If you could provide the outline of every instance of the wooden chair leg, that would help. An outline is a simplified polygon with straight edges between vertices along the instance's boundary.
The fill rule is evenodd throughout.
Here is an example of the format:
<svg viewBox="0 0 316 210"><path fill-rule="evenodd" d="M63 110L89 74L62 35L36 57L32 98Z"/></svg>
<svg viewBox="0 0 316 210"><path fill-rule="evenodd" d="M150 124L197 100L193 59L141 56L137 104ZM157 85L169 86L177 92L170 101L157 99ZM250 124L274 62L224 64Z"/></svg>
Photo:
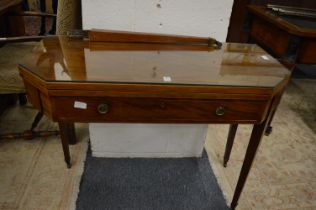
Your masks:
<svg viewBox="0 0 316 210"><path fill-rule="evenodd" d="M32 131L36 128L43 116L43 113L42 112L38 112L34 119L33 123L32 123L30 131L31 130Z"/></svg>
<svg viewBox="0 0 316 210"><path fill-rule="evenodd" d="M49 34L54 35L56 34L56 22L57 20L56 19L58 18L54 17L53 20L53 22L51 30L50 29ZM55 14L57 14L58 0L52 0L52 6L54 15Z"/></svg>
<svg viewBox="0 0 316 210"><path fill-rule="evenodd" d="M234 142L235 136L238 126L238 124L231 124L229 130L226 146L225 151L223 162L223 166L226 167L227 165L227 163L230 157L232 147Z"/></svg>
<svg viewBox="0 0 316 210"><path fill-rule="evenodd" d="M39 35L45 35L46 31L46 17L44 16L41 17L41 22L40 31ZM40 8L41 12L46 12L46 4L45 0L40 0Z"/></svg>
<svg viewBox="0 0 316 210"><path fill-rule="evenodd" d="M28 0L23 0L23 7L24 11L29 11L29 7Z"/></svg>
<svg viewBox="0 0 316 210"><path fill-rule="evenodd" d="M0 134L0 139L13 139L22 138L26 140L31 140L38 137L46 137L54 135L58 135L60 133L57 131L34 131L34 130L37 126L41 120L43 116L43 114L42 112L38 112L33 121L31 126L30 130L25 130L24 132L18 133L12 133Z"/></svg>
<svg viewBox="0 0 316 210"><path fill-rule="evenodd" d="M27 101L27 98L25 93L22 93L18 94L18 96L20 105L26 105Z"/></svg>

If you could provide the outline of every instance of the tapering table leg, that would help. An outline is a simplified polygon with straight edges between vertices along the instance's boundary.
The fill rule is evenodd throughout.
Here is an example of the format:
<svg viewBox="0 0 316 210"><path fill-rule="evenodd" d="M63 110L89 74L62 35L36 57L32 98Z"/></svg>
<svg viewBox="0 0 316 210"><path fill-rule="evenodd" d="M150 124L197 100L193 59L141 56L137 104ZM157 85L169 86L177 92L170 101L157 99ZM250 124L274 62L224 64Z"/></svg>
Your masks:
<svg viewBox="0 0 316 210"><path fill-rule="evenodd" d="M276 110L277 109L274 109L270 118L266 127L265 131L265 135L268 136L272 133L272 128L271 124L275 114Z"/></svg>
<svg viewBox="0 0 316 210"><path fill-rule="evenodd" d="M228 136L226 144L225 152L223 162L223 166L226 167L227 165L227 163L230 157L232 147L234 142L235 136L237 130L238 124L231 124L229 130Z"/></svg>
<svg viewBox="0 0 316 210"><path fill-rule="evenodd" d="M68 140L69 136L69 125L67 123L63 122L58 122L59 126L60 133L62 145L63 150L64 154L64 158L68 168L72 167L71 166L71 161L69 149L69 144Z"/></svg>
<svg viewBox="0 0 316 210"><path fill-rule="evenodd" d="M67 123L68 134L68 138L69 144L73 145L76 144L77 140L76 139L75 128L74 123Z"/></svg>
<svg viewBox="0 0 316 210"><path fill-rule="evenodd" d="M231 204L231 209L235 209L237 205L238 201L246 180L251 167L256 153L261 140L265 130L267 124L267 120L266 120L260 124L255 124L253 128L249 143L247 149L244 161L241 170L234 194Z"/></svg>
<svg viewBox="0 0 316 210"><path fill-rule="evenodd" d="M283 94L284 90L282 92L275 97L274 102L274 107L272 107L270 118L269 117L268 123L266 127L265 134L267 136L271 134L272 132L272 126L271 126L275 113L280 102Z"/></svg>

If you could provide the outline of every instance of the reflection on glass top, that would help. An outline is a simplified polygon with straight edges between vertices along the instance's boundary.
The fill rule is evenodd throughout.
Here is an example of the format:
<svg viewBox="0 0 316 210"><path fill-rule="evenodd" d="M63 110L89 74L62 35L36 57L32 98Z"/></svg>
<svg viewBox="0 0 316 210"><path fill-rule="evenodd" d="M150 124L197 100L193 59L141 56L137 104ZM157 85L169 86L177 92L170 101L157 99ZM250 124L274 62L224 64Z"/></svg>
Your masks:
<svg viewBox="0 0 316 210"><path fill-rule="evenodd" d="M272 87L277 85L285 78L289 76L289 71L286 69L276 60L256 45L244 44L224 44L221 50L214 50L204 46L190 46L151 44L139 44L97 43L93 44L79 39L71 39L67 37L45 38L34 50L20 65L48 82L85 82L130 83L172 84L185 85L209 85L232 86L265 87Z"/></svg>

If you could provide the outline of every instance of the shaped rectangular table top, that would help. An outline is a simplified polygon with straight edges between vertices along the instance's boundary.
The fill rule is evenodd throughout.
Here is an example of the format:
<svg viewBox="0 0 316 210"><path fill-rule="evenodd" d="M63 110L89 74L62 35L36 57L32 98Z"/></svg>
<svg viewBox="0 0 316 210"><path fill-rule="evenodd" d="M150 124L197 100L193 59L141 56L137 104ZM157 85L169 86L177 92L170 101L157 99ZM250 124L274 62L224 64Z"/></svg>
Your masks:
<svg viewBox="0 0 316 210"><path fill-rule="evenodd" d="M45 38L38 47L19 65L24 69L32 73L41 79L49 83L59 82L100 83L141 84L182 85L215 86L262 87L274 88L285 79L289 77L289 72L276 60L256 45L247 44L225 43L221 49L212 49L206 46L179 45L165 44L105 43L91 42L79 39L60 36L56 38Z"/></svg>

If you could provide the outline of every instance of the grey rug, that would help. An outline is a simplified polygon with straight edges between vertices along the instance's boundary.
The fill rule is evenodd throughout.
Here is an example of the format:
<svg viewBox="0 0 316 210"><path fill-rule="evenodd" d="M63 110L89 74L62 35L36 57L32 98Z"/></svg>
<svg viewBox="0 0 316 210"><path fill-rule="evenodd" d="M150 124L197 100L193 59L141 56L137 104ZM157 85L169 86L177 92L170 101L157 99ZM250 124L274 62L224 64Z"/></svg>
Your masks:
<svg viewBox="0 0 316 210"><path fill-rule="evenodd" d="M90 149L88 152L83 175L80 186L80 190L76 204L76 209L79 210L109 209L114 210L118 209L135 210L179 210L225 210L229 209L226 204L224 198L209 164L206 152L204 150L202 158L158 159L151 159L135 158L131 159L125 158L120 159L114 158L96 158L91 156Z"/></svg>

